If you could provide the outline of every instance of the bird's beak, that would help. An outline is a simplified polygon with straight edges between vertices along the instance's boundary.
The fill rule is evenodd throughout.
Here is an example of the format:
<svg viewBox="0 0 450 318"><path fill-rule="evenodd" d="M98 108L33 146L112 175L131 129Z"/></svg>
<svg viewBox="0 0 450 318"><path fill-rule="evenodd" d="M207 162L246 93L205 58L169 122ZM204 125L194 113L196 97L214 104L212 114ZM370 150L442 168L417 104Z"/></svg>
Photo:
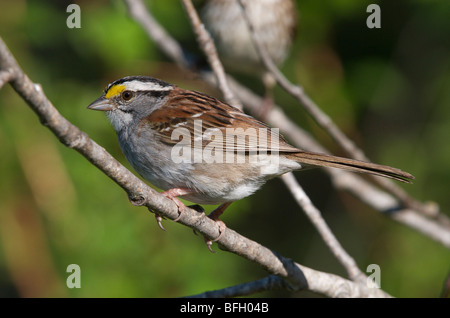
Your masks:
<svg viewBox="0 0 450 318"><path fill-rule="evenodd" d="M109 100L103 96L102 96L90 104L87 108L92 110L105 111L109 111L113 109L114 107L113 103Z"/></svg>

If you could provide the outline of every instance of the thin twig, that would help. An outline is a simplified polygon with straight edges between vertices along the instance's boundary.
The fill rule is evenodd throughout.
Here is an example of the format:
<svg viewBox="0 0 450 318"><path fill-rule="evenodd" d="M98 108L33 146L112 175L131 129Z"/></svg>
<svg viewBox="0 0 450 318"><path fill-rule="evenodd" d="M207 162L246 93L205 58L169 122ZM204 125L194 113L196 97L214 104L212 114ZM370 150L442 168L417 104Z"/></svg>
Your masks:
<svg viewBox="0 0 450 318"><path fill-rule="evenodd" d="M361 281L366 279L366 275L359 269L355 261L345 250L339 242L329 227L319 211L313 204L303 189L297 181L292 173L285 173L281 178L297 202L301 207L320 234L320 235L333 254L343 266L346 270L349 278L355 281Z"/></svg>
<svg viewBox="0 0 450 318"><path fill-rule="evenodd" d="M210 298L239 297L253 295L258 292L280 290L292 290L292 287L286 281L275 275L270 275L270 276L254 281L218 290L210 291L195 295L189 296L189 298ZM358 290L357 286L362 286L362 284L355 284L349 285L347 280L341 279L343 278L333 277L333 283L329 285L329 292L328 296L335 297L354 297L354 295L361 295L361 291ZM308 290L314 292L318 292L317 286L313 283L311 285L309 281L303 280L304 285L292 291ZM318 275L309 272L310 269L303 267L302 272L308 275L310 274L315 275L316 281L321 281L330 277ZM392 296L385 293L381 293L379 294L375 292L372 296L388 298ZM361 297L369 296L368 294ZM343 284L340 286L335 284ZM342 286L346 286L343 289Z"/></svg>
<svg viewBox="0 0 450 318"><path fill-rule="evenodd" d="M218 86L222 93L226 102L235 107L242 110L243 106L239 99L236 98L228 85L224 68L218 56L218 54L212 38L201 21L195 8L191 0L181 0L184 6L190 20L198 42L200 47L203 51L208 60L210 66L217 78Z"/></svg>

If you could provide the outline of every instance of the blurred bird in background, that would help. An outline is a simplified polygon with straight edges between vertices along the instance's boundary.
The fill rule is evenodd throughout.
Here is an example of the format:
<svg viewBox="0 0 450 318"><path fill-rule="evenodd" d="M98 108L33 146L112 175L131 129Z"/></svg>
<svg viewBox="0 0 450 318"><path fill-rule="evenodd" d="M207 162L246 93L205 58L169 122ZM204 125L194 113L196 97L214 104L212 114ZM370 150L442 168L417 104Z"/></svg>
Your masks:
<svg viewBox="0 0 450 318"><path fill-rule="evenodd" d="M202 10L202 20L213 38L221 59L227 70L255 75L261 77L265 90L265 101L262 107L260 115L264 118L273 102L273 89L276 83L272 75L267 71L253 42L243 9L237 0L207 0ZM297 16L295 4L292 0L260 0L256 1L248 1L246 7L248 16L251 21L257 35L273 62L279 66L285 61L290 51L297 30Z"/></svg>

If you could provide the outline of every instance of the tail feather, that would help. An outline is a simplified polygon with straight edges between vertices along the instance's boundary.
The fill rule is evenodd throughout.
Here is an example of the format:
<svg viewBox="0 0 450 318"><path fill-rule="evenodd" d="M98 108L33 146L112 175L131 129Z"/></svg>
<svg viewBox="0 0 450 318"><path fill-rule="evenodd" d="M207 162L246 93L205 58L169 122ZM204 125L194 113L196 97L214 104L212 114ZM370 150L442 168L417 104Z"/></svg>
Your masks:
<svg viewBox="0 0 450 318"><path fill-rule="evenodd" d="M365 173L386 177L407 183L412 183L414 176L399 169L388 166L352 159L323 154L307 152L299 152L288 155L294 160L300 163L315 166L338 168L354 172Z"/></svg>

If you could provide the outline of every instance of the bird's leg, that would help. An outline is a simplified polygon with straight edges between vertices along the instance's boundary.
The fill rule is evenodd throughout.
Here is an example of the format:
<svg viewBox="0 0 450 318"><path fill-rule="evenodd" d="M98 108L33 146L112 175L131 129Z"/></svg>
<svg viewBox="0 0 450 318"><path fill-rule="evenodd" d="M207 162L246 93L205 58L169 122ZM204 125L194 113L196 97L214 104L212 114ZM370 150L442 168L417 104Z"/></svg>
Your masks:
<svg viewBox="0 0 450 318"><path fill-rule="evenodd" d="M219 236L213 240L207 239L205 236L205 242L209 250L214 253L211 247L212 243L218 241L222 235L226 228L225 223L218 218L223 214L225 210L232 202L226 202L221 205L210 213L208 217L217 223L219 227ZM193 193L193 191L188 189L180 188L175 188L162 192L161 194L168 198L172 200L177 204L179 211L179 216L172 221L178 221L185 210L186 206L176 197L180 196L185 195ZM165 230L161 223L162 217L155 213L155 215L158 225L161 229Z"/></svg>
<svg viewBox="0 0 450 318"><path fill-rule="evenodd" d="M172 221L176 222L180 219L182 214L185 210L186 206L176 197L180 196L185 195L192 193L193 191L183 188L174 188L163 192L159 194L161 194L175 202L178 207L179 212L179 216ZM161 223L163 218L159 215L160 214L155 213L155 217L158 225L162 230L165 230Z"/></svg>
<svg viewBox="0 0 450 318"><path fill-rule="evenodd" d="M219 218L223 213L225 210L232 202L226 202L221 205L209 214L208 217L217 223L219 228L219 236L213 240L207 239L209 238L204 237L206 245L211 252L214 253L214 252L211 247L212 243L218 241L224 232L226 228L226 226L224 222L219 219Z"/></svg>

